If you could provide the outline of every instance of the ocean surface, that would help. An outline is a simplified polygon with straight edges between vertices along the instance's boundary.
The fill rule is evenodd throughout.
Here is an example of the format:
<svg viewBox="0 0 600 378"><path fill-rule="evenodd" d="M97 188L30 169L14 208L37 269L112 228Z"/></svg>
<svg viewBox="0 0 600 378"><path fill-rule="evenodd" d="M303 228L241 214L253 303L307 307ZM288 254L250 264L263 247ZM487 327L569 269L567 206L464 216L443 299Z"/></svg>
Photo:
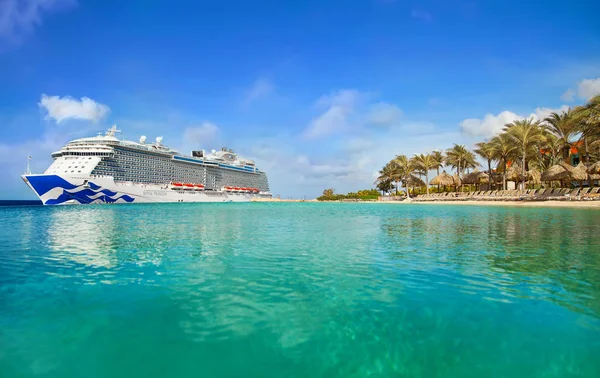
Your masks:
<svg viewBox="0 0 600 378"><path fill-rule="evenodd" d="M600 377L600 210L372 204L312 203L186 204L181 203L51 207L17 206L0 208L0 377L369 377Z"/></svg>

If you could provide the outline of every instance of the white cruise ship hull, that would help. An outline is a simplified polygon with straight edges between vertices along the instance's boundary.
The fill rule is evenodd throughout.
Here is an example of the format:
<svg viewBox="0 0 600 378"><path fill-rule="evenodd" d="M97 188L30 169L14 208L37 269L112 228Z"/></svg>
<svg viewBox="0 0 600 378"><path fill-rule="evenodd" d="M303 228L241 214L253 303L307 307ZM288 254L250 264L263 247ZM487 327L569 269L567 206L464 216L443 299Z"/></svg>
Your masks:
<svg viewBox="0 0 600 378"><path fill-rule="evenodd" d="M237 193L225 191L205 190L172 189L167 185L158 185L131 183L118 183L111 177L85 176L71 176L51 174L22 175L25 182L41 200L44 205L91 204L122 203L151 203L174 202L248 202L255 198L271 198L270 193Z"/></svg>

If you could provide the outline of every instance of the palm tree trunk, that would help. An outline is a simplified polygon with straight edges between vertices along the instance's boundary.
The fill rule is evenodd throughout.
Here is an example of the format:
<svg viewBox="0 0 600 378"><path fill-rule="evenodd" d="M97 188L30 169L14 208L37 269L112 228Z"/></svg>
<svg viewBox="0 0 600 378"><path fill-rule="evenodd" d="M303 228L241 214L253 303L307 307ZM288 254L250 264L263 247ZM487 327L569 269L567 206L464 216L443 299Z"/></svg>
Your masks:
<svg viewBox="0 0 600 378"><path fill-rule="evenodd" d="M492 183L493 181L495 185L495 183L493 179L491 167L491 160L488 159L488 167L489 183L489 187L492 187Z"/></svg>
<svg viewBox="0 0 600 378"><path fill-rule="evenodd" d="M425 185L426 183L426 194L429 194L429 186L428 173L426 170L425 176L426 180Z"/></svg>
<svg viewBox="0 0 600 378"><path fill-rule="evenodd" d="M436 176L439 176L439 165L436 169L436 174L437 172ZM440 191L440 185L438 182L437 189L438 194Z"/></svg>
<svg viewBox="0 0 600 378"><path fill-rule="evenodd" d="M458 180L460 180L460 167L461 169L460 162L461 162L459 158L458 162L457 171ZM457 181L455 188L455 192L458 192L458 187L459 183Z"/></svg>
<svg viewBox="0 0 600 378"><path fill-rule="evenodd" d="M504 164L503 177L503 190L506 190L506 171L507 167L506 160L504 160Z"/></svg>
<svg viewBox="0 0 600 378"><path fill-rule="evenodd" d="M526 171L525 167L526 159L526 147L524 143L523 148L523 152L522 167L522 171L523 176L522 183L522 188L520 189L525 189Z"/></svg>
<svg viewBox="0 0 600 378"><path fill-rule="evenodd" d="M398 181L395 181L396 185L395 186L396 193L395 193L397 197L398 193Z"/></svg>

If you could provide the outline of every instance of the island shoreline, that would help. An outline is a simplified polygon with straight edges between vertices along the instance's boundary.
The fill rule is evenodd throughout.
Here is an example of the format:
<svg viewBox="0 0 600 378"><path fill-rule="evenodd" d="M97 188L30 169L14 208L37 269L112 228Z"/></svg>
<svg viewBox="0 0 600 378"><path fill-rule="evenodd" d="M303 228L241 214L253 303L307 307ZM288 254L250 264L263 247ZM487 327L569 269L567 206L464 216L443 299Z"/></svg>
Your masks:
<svg viewBox="0 0 600 378"><path fill-rule="evenodd" d="M379 204L402 205L417 205L421 206L434 205L440 205L479 206L512 207L553 208L573 208L600 209L600 201L487 201L483 200L479 201L462 201L458 200L450 201L364 201L328 201L306 200L294 200L261 199L252 202L265 203L329 203L352 204Z"/></svg>

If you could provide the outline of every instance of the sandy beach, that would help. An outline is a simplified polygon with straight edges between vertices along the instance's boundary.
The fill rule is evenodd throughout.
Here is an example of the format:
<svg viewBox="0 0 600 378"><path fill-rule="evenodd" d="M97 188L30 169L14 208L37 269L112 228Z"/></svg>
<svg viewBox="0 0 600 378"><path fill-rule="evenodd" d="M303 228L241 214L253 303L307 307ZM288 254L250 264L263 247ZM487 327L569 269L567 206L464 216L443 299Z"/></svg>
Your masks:
<svg viewBox="0 0 600 378"><path fill-rule="evenodd" d="M521 207L544 207L551 208L549 207L560 208L589 208L600 209L600 201L439 201L421 202L413 201L408 203L422 205L455 205L478 206L498 206Z"/></svg>
<svg viewBox="0 0 600 378"><path fill-rule="evenodd" d="M476 206L494 206L517 207L535 207L558 208L577 208L600 209L600 201L482 201L429 201L425 202L415 201L361 201L357 202L345 201L327 201L305 200L283 199L257 199L252 202L296 202L319 203L341 203L381 204L410 205L418 205L422 206L435 205L453 205Z"/></svg>

